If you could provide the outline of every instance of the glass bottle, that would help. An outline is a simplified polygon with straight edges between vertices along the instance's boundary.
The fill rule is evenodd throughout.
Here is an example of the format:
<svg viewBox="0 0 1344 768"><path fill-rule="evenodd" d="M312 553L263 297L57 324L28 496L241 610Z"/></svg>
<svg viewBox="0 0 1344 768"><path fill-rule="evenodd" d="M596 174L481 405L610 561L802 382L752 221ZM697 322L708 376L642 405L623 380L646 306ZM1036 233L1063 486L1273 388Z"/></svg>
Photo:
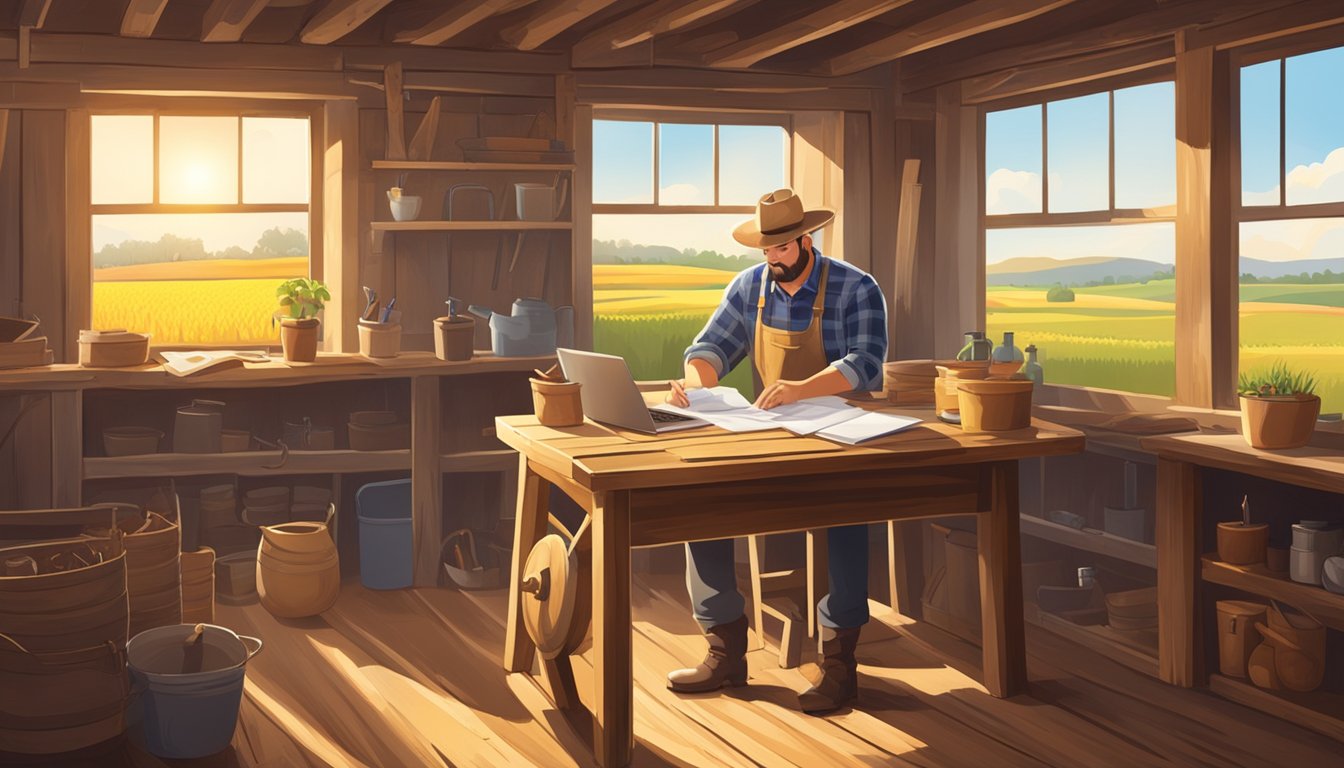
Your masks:
<svg viewBox="0 0 1344 768"><path fill-rule="evenodd" d="M1024 360L1024 356L1021 349L1017 348L1014 344L1014 332L1009 331L1005 331L1002 344L994 348L991 359L993 363L999 364L1008 363L1016 363L1021 364Z"/></svg>
<svg viewBox="0 0 1344 768"><path fill-rule="evenodd" d="M978 331L964 332L966 342L955 358L960 361L967 361L988 360L992 345L982 332Z"/></svg>
<svg viewBox="0 0 1344 768"><path fill-rule="evenodd" d="M1036 385L1041 385L1043 382L1043 369L1037 358L1037 348L1033 343L1025 348L1028 357L1025 365L1022 370L1028 380L1030 380Z"/></svg>

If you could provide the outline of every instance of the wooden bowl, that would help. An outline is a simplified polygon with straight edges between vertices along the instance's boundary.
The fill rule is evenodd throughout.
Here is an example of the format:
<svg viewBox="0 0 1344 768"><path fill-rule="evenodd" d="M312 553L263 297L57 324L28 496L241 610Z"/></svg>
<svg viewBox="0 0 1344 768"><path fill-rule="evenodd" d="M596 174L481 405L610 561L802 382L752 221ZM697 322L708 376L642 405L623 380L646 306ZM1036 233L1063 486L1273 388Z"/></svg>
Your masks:
<svg viewBox="0 0 1344 768"><path fill-rule="evenodd" d="M163 431L147 427L128 426L107 428L103 432L103 442L106 456L122 456L148 454L157 453L159 442L164 436Z"/></svg>
<svg viewBox="0 0 1344 768"><path fill-rule="evenodd" d="M79 364L84 367L126 367L144 364L148 359L150 335L123 331L105 331L83 330L79 334L78 342L79 350Z"/></svg>
<svg viewBox="0 0 1344 768"><path fill-rule="evenodd" d="M958 403L964 431L968 433L1021 430L1030 426L1033 383L1028 380L964 380L958 382Z"/></svg>
<svg viewBox="0 0 1344 768"><path fill-rule="evenodd" d="M221 448L222 452L243 452L250 449L251 441L251 433L245 430L224 429L221 433Z"/></svg>

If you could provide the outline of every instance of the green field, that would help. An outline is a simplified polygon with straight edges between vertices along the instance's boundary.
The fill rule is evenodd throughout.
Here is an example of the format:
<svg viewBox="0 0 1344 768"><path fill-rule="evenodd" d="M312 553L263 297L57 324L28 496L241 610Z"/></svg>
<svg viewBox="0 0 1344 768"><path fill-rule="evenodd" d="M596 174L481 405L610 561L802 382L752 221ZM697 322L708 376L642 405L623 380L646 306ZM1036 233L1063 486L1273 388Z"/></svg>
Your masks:
<svg viewBox="0 0 1344 768"><path fill-rule="evenodd" d="M987 332L998 341L1005 331L1014 331L1019 345L1037 344L1047 381L1170 396L1175 386L1174 280L1079 288L1073 303L1046 303L1045 288L990 287L987 292ZM668 378L679 375L682 353L712 312L733 272L721 272L717 282L713 270L671 266L598 265L594 266L595 348L626 357L638 379ZM1241 286L1241 363L1244 368L1259 368L1280 359L1316 374L1325 410L1344 410L1344 285L1253 284ZM750 373L741 365L728 382L748 392Z"/></svg>

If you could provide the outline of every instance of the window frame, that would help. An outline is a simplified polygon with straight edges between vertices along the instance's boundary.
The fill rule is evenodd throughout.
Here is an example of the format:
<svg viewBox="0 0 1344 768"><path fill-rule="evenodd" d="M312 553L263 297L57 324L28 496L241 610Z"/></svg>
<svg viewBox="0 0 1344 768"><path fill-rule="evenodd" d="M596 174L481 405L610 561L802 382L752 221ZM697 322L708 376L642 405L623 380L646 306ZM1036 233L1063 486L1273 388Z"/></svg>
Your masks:
<svg viewBox="0 0 1344 768"><path fill-rule="evenodd" d="M308 223L308 278L324 280L323 234L318 227L323 220L324 179L322 170L324 123L324 105L320 102L296 100L280 102L225 99L151 99L130 101L114 107L100 106L80 110L83 137L92 136L92 117L109 115L152 115L154 119L153 170L153 199L150 203L94 204L86 191L71 203L82 204L83 211L70 210L69 215L80 216L91 232L93 216L113 214L188 214L306 212ZM157 202L159 191L159 119L163 116L239 117L238 169L239 177L239 202L230 204L177 204ZM309 201L305 204L247 204L242 202L242 117L272 117L305 118L309 121ZM72 306L66 313L87 323L93 312L93 250L90 236L84 260L88 266L82 271L87 277L78 293L81 306ZM236 348L238 344L158 344L151 342L151 350L208 349ZM92 149L87 137L79 154L86 190L92 185ZM279 348L279 337L265 345L253 344L242 346ZM323 344L329 344L333 334L324 334Z"/></svg>
<svg viewBox="0 0 1344 768"><path fill-rule="evenodd" d="M592 214L755 214L754 205L667 205L658 202L660 189L659 158L660 124L684 124L711 125L713 129L713 170L714 200L719 199L719 127L724 126L778 126L784 130L786 139L785 152L785 185L791 187L794 180L794 132L792 115L787 113L750 112L679 111L625 108L594 108L592 121L650 122L654 125L652 150L653 166L653 203L592 203Z"/></svg>

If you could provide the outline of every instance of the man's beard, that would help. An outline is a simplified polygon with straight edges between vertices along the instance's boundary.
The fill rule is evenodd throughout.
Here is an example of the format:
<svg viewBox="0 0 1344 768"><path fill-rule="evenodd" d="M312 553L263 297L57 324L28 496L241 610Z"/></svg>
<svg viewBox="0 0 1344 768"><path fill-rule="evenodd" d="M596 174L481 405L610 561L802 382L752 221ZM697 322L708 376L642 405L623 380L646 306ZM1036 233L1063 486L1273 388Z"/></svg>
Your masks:
<svg viewBox="0 0 1344 768"><path fill-rule="evenodd" d="M801 276L806 269L810 261L810 249L800 249L799 259L790 268L783 265L768 264L772 279L779 283L789 283Z"/></svg>

